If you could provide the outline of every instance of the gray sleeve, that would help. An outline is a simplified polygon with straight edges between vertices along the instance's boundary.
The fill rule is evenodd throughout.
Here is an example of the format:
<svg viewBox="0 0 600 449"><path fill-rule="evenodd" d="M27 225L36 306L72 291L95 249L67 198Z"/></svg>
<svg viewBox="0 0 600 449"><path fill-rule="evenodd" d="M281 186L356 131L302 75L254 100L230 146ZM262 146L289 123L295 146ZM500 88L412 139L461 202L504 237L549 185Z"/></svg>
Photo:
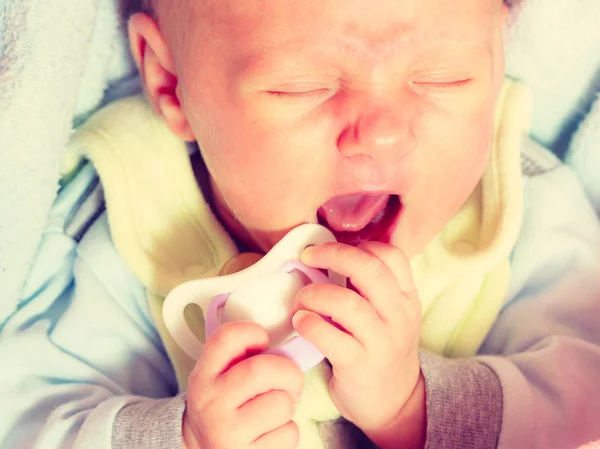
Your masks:
<svg viewBox="0 0 600 449"><path fill-rule="evenodd" d="M495 373L486 365L473 358L463 359L449 359L421 350L420 355L421 369L425 378L426 388L427 426L426 449L495 449L500 434L503 408L503 396L500 382ZM328 449L374 449L375 447L361 431L345 420L341 419L334 422L320 424L320 429Z"/></svg>
<svg viewBox="0 0 600 449"><path fill-rule="evenodd" d="M420 356L421 367L425 380L426 388L427 426L426 449L496 449L501 428L503 407L503 396L500 381L494 372L489 367L473 358L465 359L450 359L438 356L422 350Z"/></svg>
<svg viewBox="0 0 600 449"><path fill-rule="evenodd" d="M185 394L172 398L155 400L151 399L128 405L121 409L116 416L114 423L112 441L112 449L182 449L182 421L185 408Z"/></svg>

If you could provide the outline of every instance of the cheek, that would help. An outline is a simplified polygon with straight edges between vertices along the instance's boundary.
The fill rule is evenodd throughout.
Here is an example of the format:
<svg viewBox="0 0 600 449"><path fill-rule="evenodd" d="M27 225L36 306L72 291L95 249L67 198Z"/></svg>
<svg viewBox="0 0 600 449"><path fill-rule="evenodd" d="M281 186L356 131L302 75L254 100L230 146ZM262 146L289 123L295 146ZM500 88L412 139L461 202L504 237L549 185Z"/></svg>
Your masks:
<svg viewBox="0 0 600 449"><path fill-rule="evenodd" d="M415 180L410 191L403 200L405 204L405 211L394 242L409 254L415 254L421 251L457 212L470 195L480 179L488 160L492 133L492 113L483 111L479 116L474 115L468 120L463 119L433 118L426 125L422 124L416 132L420 134L419 147L415 155Z"/></svg>
<svg viewBox="0 0 600 449"><path fill-rule="evenodd" d="M445 105L431 110L421 131L423 138L425 151L420 154L423 171L430 171L431 187L436 189L439 194L445 190L450 208L456 208L456 203L462 204L481 176L488 159L494 124L494 106L497 93L492 79L482 84L470 94L455 98L456 107L451 100Z"/></svg>
<svg viewBox="0 0 600 449"><path fill-rule="evenodd" d="M423 170L427 174L422 181L428 183L428 189L432 199L436 200L437 206L443 215L442 219L449 219L470 194L478 182L487 164L491 142L492 126L491 117L484 116L469 123L454 122L452 127L445 132L441 128L430 147L431 151L424 153L421 162Z"/></svg>
<svg viewBox="0 0 600 449"><path fill-rule="evenodd" d="M208 170L231 212L247 229L262 230L274 230L292 227L304 221L311 220L320 201L319 194L326 186L324 173L322 133L317 127L297 123L284 127L274 127L257 118L253 111L245 109L243 103L215 102L203 105L205 116L196 118L194 128Z"/></svg>

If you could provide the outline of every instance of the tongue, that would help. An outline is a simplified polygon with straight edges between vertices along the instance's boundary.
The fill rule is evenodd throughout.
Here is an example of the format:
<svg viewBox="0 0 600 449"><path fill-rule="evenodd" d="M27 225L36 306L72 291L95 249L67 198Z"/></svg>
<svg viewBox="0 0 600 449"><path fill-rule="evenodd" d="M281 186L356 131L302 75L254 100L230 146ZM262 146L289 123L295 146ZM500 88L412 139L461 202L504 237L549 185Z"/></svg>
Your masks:
<svg viewBox="0 0 600 449"><path fill-rule="evenodd" d="M377 219L384 213L387 204L391 195L378 195L374 196L364 195L350 195L333 199L324 204L319 210L319 215L329 226L333 231L340 232L357 232L363 230L368 224Z"/></svg>

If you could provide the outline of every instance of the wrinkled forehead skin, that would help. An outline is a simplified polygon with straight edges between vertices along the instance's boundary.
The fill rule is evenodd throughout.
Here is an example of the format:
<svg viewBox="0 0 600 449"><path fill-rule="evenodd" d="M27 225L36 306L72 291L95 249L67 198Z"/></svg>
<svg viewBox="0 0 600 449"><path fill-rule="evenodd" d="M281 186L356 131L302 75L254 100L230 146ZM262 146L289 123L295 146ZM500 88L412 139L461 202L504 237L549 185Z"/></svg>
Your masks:
<svg viewBox="0 0 600 449"><path fill-rule="evenodd" d="M270 39L276 44L286 39L287 34L314 36L320 29L327 30L327 23L319 24L319 17L338 17L342 23L349 4L343 0L314 0L306 2L289 0L137 0L151 3L150 7L158 22L161 32L172 52L176 66L191 63L187 59L191 49L207 41L215 42L221 40L225 45L234 46L241 35L246 45L251 38L256 38L261 45ZM362 28L370 26L372 34L380 34L382 42L388 36L397 35L427 28L429 33L436 28L443 28L444 16L454 21L479 10L500 11L503 0L455 0L451 2L436 0L377 0L375 6L372 0L360 0L353 3L354 8L363 8L367 13L358 26ZM383 30L385 21L380 18L390 17L390 30ZM513 4L522 0L504 0L508 4ZM421 40L430 39L422 33ZM444 39L442 33L434 38ZM297 20L299 16L303 18L302 23ZM457 29L461 26L455 26L450 28ZM441 10L447 11L447 16Z"/></svg>

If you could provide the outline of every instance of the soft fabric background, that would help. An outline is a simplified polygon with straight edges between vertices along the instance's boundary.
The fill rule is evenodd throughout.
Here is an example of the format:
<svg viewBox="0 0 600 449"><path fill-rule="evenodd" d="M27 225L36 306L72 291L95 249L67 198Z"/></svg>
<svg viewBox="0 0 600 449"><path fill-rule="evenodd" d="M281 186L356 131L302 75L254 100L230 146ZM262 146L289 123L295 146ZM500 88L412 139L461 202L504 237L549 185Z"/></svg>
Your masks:
<svg viewBox="0 0 600 449"><path fill-rule="evenodd" d="M15 308L58 189L65 147L73 128L91 112L105 103L139 88L128 52L115 0L0 0L0 322ZM522 7L513 12L507 35L507 70L510 75L526 82L532 87L536 99L531 132L534 138L566 159L577 171L598 211L600 212L600 55L600 0L526 0Z"/></svg>

